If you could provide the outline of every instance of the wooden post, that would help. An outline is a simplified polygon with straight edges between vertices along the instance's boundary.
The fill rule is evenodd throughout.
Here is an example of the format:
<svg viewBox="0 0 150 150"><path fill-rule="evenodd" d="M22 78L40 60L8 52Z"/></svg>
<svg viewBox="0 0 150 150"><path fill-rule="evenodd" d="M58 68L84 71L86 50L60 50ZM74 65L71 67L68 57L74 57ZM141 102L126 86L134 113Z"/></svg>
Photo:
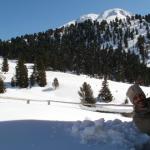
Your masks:
<svg viewBox="0 0 150 150"><path fill-rule="evenodd" d="M30 100L27 100L27 104L30 104Z"/></svg>
<svg viewBox="0 0 150 150"><path fill-rule="evenodd" d="M48 105L50 105L50 100L48 100Z"/></svg>

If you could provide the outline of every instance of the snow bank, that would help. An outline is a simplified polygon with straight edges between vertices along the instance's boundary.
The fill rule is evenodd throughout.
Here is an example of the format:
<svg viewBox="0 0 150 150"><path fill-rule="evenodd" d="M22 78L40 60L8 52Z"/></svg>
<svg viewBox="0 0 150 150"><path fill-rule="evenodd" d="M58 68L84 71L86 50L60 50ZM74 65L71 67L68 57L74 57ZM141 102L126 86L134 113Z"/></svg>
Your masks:
<svg viewBox="0 0 150 150"><path fill-rule="evenodd" d="M136 127L133 122L122 122L122 121L117 119L113 121L107 121L107 122L103 119L101 119L94 122L88 120L82 121L84 122L79 121L75 123L74 124L72 127L72 133L73 135L78 137L79 136L81 140L81 143L86 144L94 144L100 145L101 148L107 150L107 149L120 150L126 150L133 149L131 150L138 149L142 149L144 144L148 142L150 139L150 137L147 135L140 132Z"/></svg>

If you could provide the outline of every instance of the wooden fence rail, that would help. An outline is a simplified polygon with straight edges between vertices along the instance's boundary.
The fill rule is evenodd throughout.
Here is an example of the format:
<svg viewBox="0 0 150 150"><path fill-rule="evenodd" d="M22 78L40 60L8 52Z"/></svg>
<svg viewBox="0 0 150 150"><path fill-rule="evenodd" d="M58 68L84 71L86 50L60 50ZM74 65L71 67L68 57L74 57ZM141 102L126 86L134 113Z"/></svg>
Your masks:
<svg viewBox="0 0 150 150"><path fill-rule="evenodd" d="M45 99L41 100L33 99L29 99L14 97L4 97L0 96L0 99L5 99L13 101L24 101L28 104L30 104L30 102L44 102L48 104L49 106L51 102L56 103L73 104L79 105L82 103L76 102L64 101L52 100L48 99L50 100L43 100ZM117 105L119 104L107 104L101 103L103 104L98 103L100 104L96 104L92 105L94 104L88 104L88 103L83 106L91 106L95 107L102 106L109 106L107 107L111 106L110 107L112 106L121 107L119 106L124 107L133 107L133 105L129 105L121 104Z"/></svg>

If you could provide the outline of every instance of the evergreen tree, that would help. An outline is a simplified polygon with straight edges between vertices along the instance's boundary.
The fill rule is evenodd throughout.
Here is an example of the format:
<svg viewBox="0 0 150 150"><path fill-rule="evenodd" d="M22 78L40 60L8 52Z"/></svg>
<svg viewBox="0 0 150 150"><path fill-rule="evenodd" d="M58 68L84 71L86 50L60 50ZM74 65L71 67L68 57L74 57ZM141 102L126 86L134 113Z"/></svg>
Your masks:
<svg viewBox="0 0 150 150"><path fill-rule="evenodd" d="M46 77L45 67L41 58L39 58L37 62L36 60L37 70L37 82L40 87L43 87L47 84Z"/></svg>
<svg viewBox="0 0 150 150"><path fill-rule="evenodd" d="M6 92L6 88L5 88L3 80L0 78L0 93L5 93Z"/></svg>
<svg viewBox="0 0 150 150"><path fill-rule="evenodd" d="M138 38L137 44L139 49L139 51L142 57L143 63L145 63L146 52L145 51L145 37L140 35Z"/></svg>
<svg viewBox="0 0 150 150"><path fill-rule="evenodd" d="M59 87L59 83L57 78L56 77L53 81L52 85L54 88L55 89Z"/></svg>
<svg viewBox="0 0 150 150"><path fill-rule="evenodd" d="M78 93L80 97L81 101L81 103L86 105L87 104L95 104L96 103L95 99L93 95L93 92L90 85L85 82L84 82L82 86L81 88L80 86L80 91Z"/></svg>
<svg viewBox="0 0 150 150"><path fill-rule="evenodd" d="M2 72L6 72L4 73L8 72L9 68L8 61L6 57L3 58L2 68Z"/></svg>
<svg viewBox="0 0 150 150"><path fill-rule="evenodd" d="M125 48L128 48L128 37L127 32L126 30L124 37L124 42Z"/></svg>
<svg viewBox="0 0 150 150"><path fill-rule="evenodd" d="M107 79L108 78L104 77L104 81L102 83L102 89L101 89L99 94L98 97L101 101L106 102L111 102L113 97L108 87L108 84Z"/></svg>
<svg viewBox="0 0 150 150"><path fill-rule="evenodd" d="M16 85L20 87L21 88L27 88L28 86L28 72L26 66L24 64L23 59L20 58L18 61L16 68Z"/></svg>

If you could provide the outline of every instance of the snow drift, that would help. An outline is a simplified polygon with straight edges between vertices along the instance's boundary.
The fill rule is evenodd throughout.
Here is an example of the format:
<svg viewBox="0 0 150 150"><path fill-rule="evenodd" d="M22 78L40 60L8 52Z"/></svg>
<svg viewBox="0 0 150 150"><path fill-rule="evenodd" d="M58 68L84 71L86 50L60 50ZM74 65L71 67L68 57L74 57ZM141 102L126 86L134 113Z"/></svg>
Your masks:
<svg viewBox="0 0 150 150"><path fill-rule="evenodd" d="M126 150L133 149L131 150L138 149L143 149L143 145L149 141L150 141L150 137L147 135L142 133L138 130L133 122L122 122L122 121L117 119L113 121L109 121L105 122L104 119L101 119L94 122L87 120L86 120L82 122L79 121L75 123L74 124L72 127L72 134L78 137L80 137L81 143L86 144L100 145L101 149L110 150L110 149L117 150Z"/></svg>

